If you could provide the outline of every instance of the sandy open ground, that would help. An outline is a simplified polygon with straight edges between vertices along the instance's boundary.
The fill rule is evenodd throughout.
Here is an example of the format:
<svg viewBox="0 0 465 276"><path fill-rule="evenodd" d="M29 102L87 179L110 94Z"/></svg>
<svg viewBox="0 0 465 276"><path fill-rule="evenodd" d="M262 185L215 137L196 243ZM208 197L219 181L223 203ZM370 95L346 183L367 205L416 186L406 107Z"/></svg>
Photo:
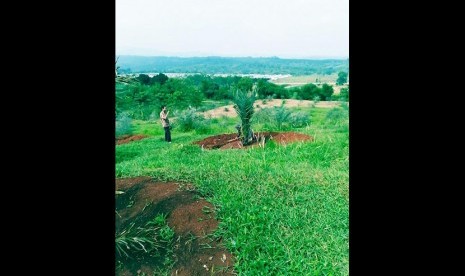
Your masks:
<svg viewBox="0 0 465 276"><path fill-rule="evenodd" d="M226 105L217 108L206 111L202 113L207 118L216 118L224 116L231 117L236 117L237 115L234 109L233 105ZM263 103L264 100L258 100L254 102L255 111L257 111L261 108L268 108L281 105L283 101L282 99L275 99L271 100L265 100L266 104ZM284 99L285 103L284 106L289 108L296 107L308 107L313 105L313 101L306 100ZM315 107L330 108L340 105L338 101L321 101L317 103L316 102Z"/></svg>

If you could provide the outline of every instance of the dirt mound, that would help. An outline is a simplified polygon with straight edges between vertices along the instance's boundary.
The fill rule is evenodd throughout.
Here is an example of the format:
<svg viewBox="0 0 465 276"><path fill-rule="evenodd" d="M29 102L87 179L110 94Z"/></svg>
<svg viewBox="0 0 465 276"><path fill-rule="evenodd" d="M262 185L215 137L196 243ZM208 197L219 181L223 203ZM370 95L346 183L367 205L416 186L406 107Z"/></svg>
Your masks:
<svg viewBox="0 0 465 276"><path fill-rule="evenodd" d="M215 275L233 275L233 256L221 246L221 238L211 238L213 231L218 227L218 222L215 218L214 206L200 197L192 185L172 182L157 182L148 177L135 177L137 178L116 179L116 212L115 217L116 233L132 224L136 226L144 225L158 215L163 214L167 215L167 225L175 231L173 250L170 257L175 262L170 275L210 275L213 270ZM122 268L116 270L116 275L139 275L143 272L147 275L153 275L154 271L163 267L163 254L158 257L149 257L136 259Z"/></svg>
<svg viewBox="0 0 465 276"><path fill-rule="evenodd" d="M254 134L259 138L255 142L249 145L245 146L242 145L241 141L237 139L237 133L229 134L224 134L211 136L199 141L193 143L199 145L203 148L208 149L236 149L253 147L257 147L264 144L268 141L273 140L280 144L285 144L293 142L302 141L312 141L313 139L311 136L304 134L293 132L258 132Z"/></svg>
<svg viewBox="0 0 465 276"><path fill-rule="evenodd" d="M123 136L116 137L116 144L119 145L131 142L132 141L140 140L149 137L145 135L121 135Z"/></svg>

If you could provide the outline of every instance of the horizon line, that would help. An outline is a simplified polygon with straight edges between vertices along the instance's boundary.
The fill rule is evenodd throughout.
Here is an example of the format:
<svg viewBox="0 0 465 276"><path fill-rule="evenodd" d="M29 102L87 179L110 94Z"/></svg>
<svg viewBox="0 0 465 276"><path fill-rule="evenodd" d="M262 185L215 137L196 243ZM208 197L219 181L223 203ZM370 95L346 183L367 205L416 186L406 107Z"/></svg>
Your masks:
<svg viewBox="0 0 465 276"><path fill-rule="evenodd" d="M168 55L157 55L135 54L116 54L115 52L115 57L122 56L148 57L158 57L179 58L209 58L213 57L222 58L268 58L289 59L309 59L307 60L314 59L349 59L349 56L329 56L297 57L282 57L274 55L275 56L233 56L211 55L186 56Z"/></svg>

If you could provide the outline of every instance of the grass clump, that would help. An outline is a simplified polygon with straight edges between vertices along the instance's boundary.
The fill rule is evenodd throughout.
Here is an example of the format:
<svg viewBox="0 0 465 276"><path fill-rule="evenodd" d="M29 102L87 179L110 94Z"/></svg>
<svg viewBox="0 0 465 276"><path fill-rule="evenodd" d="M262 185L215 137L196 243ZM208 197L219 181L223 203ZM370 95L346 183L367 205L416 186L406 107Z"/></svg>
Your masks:
<svg viewBox="0 0 465 276"><path fill-rule="evenodd" d="M116 259L117 269L125 266L130 267L134 266L135 262L139 262L145 260L158 258L162 260L160 268L166 270L168 265L173 263L170 258L170 252L172 252L172 244L175 233L166 223L166 215L160 214L153 219L147 222L142 226L136 226L134 222L131 222L126 228L116 232L115 237Z"/></svg>

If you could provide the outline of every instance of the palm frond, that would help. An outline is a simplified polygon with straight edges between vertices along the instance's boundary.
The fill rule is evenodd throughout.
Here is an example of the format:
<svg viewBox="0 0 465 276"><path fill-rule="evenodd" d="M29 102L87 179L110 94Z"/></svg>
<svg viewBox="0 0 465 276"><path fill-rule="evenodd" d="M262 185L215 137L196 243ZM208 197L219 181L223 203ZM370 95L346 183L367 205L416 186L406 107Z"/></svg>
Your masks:
<svg viewBox="0 0 465 276"><path fill-rule="evenodd" d="M247 145L250 141L252 137L251 122L252 117L254 113L254 103L256 98L255 96L257 92L255 87L250 91L244 91L240 89L237 89L233 96L234 108L242 123L241 128L241 139L243 145Z"/></svg>

